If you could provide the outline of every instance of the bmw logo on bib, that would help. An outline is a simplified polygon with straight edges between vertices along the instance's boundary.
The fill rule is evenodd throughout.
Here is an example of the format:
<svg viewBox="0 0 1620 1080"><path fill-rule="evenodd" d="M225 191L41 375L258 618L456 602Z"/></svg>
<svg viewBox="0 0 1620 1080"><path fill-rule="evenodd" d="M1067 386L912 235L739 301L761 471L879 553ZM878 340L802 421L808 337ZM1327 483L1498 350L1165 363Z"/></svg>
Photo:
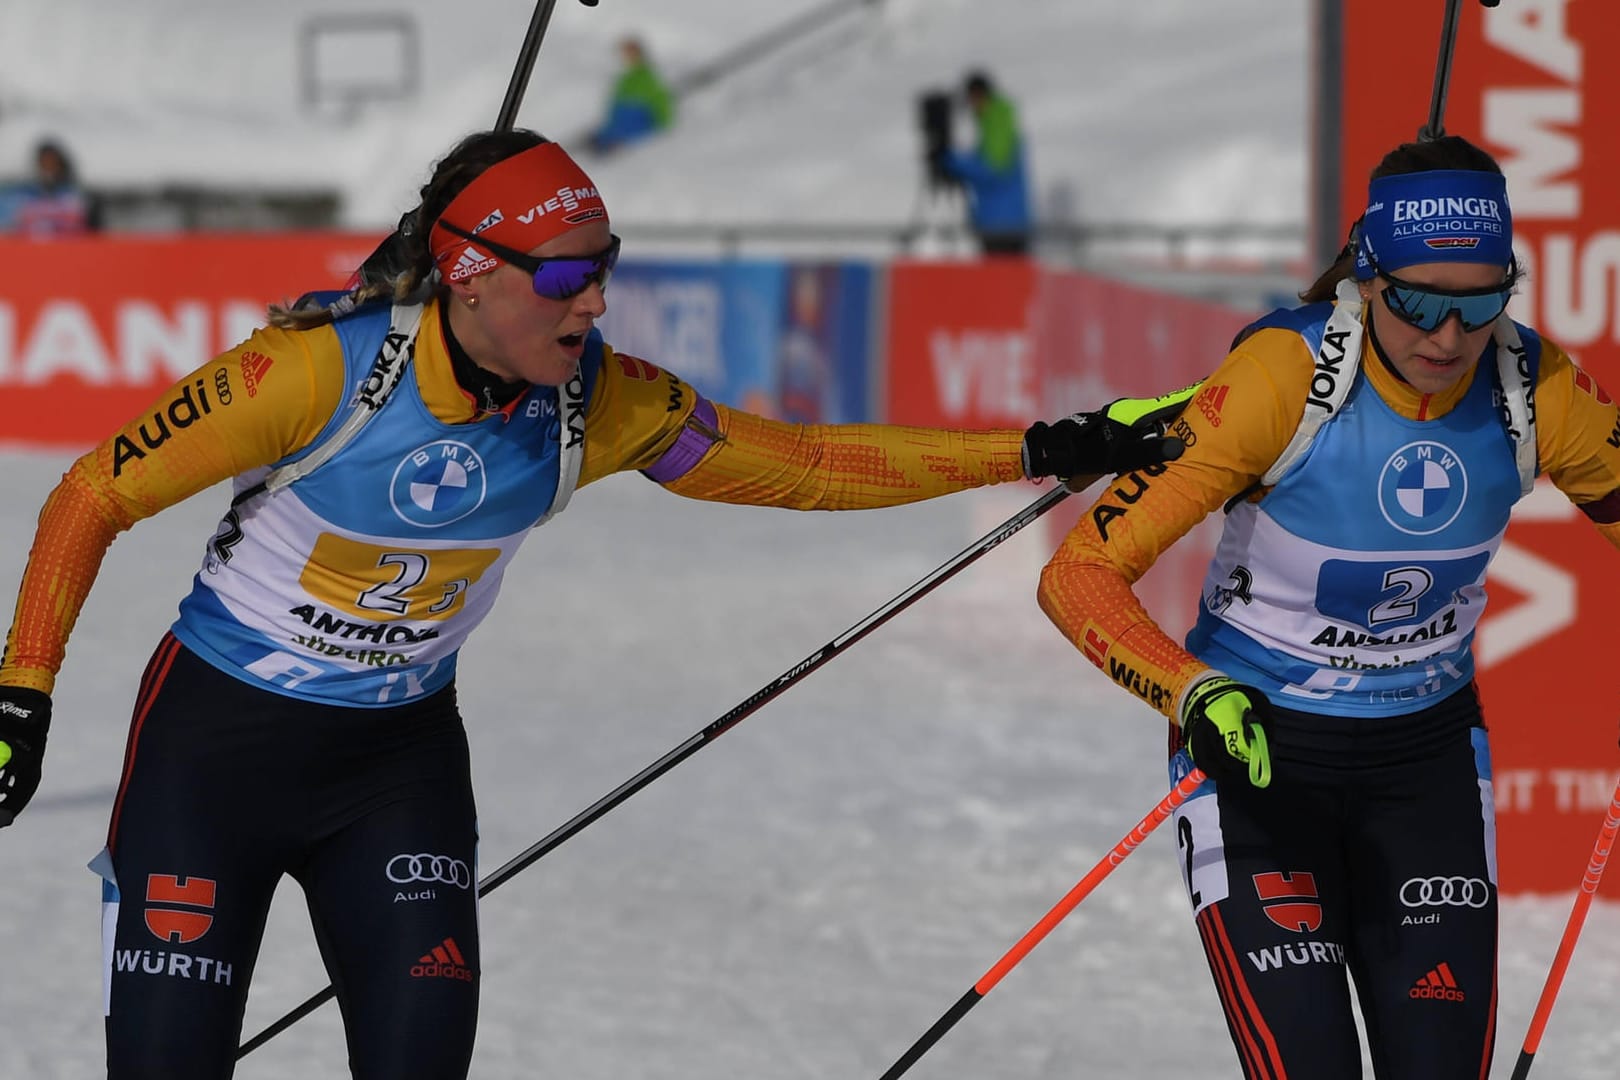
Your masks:
<svg viewBox="0 0 1620 1080"><path fill-rule="evenodd" d="M438 440L411 451L396 467L391 484L390 501L397 515L410 524L425 528L441 527L468 515L482 505L486 490L484 465L478 454L466 444L450 440Z"/></svg>
<svg viewBox="0 0 1620 1080"><path fill-rule="evenodd" d="M1407 444L1395 452L1384 465L1379 480L1379 504L1385 520L1399 531L1412 535L1429 535L1440 531L1457 519L1466 499L1467 475L1461 460L1446 445L1428 440Z"/></svg>

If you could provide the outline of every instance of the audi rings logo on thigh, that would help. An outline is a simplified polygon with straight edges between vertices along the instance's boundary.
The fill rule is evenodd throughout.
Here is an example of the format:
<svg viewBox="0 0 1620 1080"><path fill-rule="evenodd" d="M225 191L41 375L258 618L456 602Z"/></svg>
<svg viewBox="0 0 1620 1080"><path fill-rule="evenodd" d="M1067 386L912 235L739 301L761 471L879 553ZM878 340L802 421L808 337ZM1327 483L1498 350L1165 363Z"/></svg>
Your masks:
<svg viewBox="0 0 1620 1080"><path fill-rule="evenodd" d="M1450 876L1408 879L1401 887L1400 898L1403 905L1410 908L1437 906L1450 906L1482 908L1488 904L1490 897L1490 887L1484 880L1472 877Z"/></svg>
<svg viewBox="0 0 1620 1080"><path fill-rule="evenodd" d="M390 881L401 884L420 882L428 884L440 883L466 889L471 885L471 874L467 865L464 861L447 856L423 853L419 854L399 854L390 859L385 870Z"/></svg>

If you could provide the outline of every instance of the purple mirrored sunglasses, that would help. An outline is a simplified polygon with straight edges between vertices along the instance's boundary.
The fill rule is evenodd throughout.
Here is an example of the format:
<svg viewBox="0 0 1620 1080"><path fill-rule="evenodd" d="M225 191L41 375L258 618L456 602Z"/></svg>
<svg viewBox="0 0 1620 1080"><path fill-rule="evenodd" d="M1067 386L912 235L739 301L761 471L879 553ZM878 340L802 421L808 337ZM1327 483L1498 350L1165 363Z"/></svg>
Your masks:
<svg viewBox="0 0 1620 1080"><path fill-rule="evenodd" d="M452 233L472 241L506 262L532 275L534 293L555 300L567 300L577 296L594 283L605 289L619 257L621 242L617 235L612 235L608 248L594 255L575 257L536 257L471 233L441 218L438 224Z"/></svg>

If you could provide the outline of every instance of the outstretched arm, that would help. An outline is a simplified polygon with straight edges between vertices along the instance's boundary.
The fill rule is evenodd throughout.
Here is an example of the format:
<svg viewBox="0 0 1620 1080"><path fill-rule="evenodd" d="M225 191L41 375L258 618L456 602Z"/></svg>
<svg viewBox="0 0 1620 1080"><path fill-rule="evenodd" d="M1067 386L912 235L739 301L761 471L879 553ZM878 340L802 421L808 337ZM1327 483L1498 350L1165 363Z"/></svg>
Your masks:
<svg viewBox="0 0 1620 1080"><path fill-rule="evenodd" d="M1181 442L1161 437L1162 425L1177 414L1196 388L1191 387L1156 399L1120 399L1096 413L1078 413L1050 425L1038 422L1025 432L997 431L975 432L865 424L828 426L785 424L714 406L714 434L721 436L712 453L681 478L667 482L670 489L699 498L810 509L852 509L902 504L990 483L1056 476L1078 491L1103 475L1157 463L1180 454Z"/></svg>
<svg viewBox="0 0 1620 1080"><path fill-rule="evenodd" d="M1165 459L1171 441L1160 437L1157 424L1146 420L1170 398L1112 403L1125 424L1094 414L1080 414L1028 430L970 431L874 424L823 425L784 423L711 402L677 377L649 362L609 349L588 410L582 485L618 471L638 470L677 494L710 501L807 509L858 509L899 505L980 486L1026 478L1094 476ZM1177 411L1190 389L1172 407Z"/></svg>
<svg viewBox="0 0 1620 1080"><path fill-rule="evenodd" d="M827 510L874 508L904 504L980 486L1025 478L1021 461L1022 432L1009 430L974 432L869 424L807 425L783 423L714 404L714 440L703 458L684 474L664 482L676 494L710 501Z"/></svg>

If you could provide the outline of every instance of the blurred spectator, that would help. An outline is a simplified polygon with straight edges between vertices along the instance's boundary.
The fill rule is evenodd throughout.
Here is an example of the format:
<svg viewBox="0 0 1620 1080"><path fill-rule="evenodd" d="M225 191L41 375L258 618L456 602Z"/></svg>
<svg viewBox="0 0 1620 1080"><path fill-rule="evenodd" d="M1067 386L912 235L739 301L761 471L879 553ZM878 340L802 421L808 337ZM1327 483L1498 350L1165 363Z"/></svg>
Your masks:
<svg viewBox="0 0 1620 1080"><path fill-rule="evenodd" d="M608 152L670 127L674 117L674 101L672 93L650 61L640 40L630 36L619 43L623 67L614 84L603 122L590 137L590 144L597 152Z"/></svg>
<svg viewBox="0 0 1620 1080"><path fill-rule="evenodd" d="M36 145L34 178L15 187L7 193L5 223L10 231L29 237L44 238L80 235L94 230L97 226L94 202L79 186L72 162L62 145L47 138Z"/></svg>
<svg viewBox="0 0 1620 1080"><path fill-rule="evenodd" d="M790 267L787 284L787 297L778 348L778 418L796 423L831 423L838 401L834 384L828 325L828 294L836 288L836 268L817 264L801 264Z"/></svg>
<svg viewBox="0 0 1620 1080"><path fill-rule="evenodd" d="M1027 254L1030 245L1031 215L1024 145L1014 106L994 85L986 73L972 72L964 81L964 96L977 128L976 146L970 151L947 151L935 165L944 174L961 182L967 194L970 222L986 255Z"/></svg>

